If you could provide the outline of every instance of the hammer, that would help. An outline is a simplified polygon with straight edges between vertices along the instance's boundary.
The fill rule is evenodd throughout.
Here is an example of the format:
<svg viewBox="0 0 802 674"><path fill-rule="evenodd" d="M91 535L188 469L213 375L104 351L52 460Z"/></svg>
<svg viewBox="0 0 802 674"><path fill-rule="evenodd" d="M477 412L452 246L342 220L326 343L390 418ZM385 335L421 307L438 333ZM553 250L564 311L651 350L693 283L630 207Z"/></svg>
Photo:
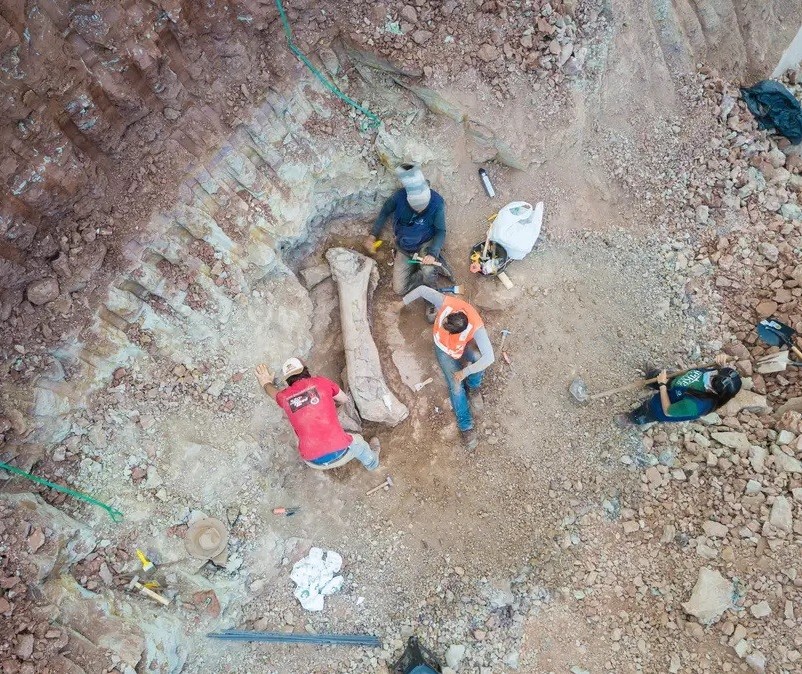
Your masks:
<svg viewBox="0 0 802 674"><path fill-rule="evenodd" d="M506 329L502 329L501 332L502 337L499 349L499 351L503 353L504 351L504 347L507 336L510 334L510 330Z"/></svg>
<svg viewBox="0 0 802 674"><path fill-rule="evenodd" d="M170 601L139 582L139 576L135 575L125 589L131 590L138 589L143 594L165 606L169 605Z"/></svg>
<svg viewBox="0 0 802 674"><path fill-rule="evenodd" d="M365 494L369 496L378 491L382 489L388 489L394 484L392 479L390 475L388 474L384 483L367 491Z"/></svg>

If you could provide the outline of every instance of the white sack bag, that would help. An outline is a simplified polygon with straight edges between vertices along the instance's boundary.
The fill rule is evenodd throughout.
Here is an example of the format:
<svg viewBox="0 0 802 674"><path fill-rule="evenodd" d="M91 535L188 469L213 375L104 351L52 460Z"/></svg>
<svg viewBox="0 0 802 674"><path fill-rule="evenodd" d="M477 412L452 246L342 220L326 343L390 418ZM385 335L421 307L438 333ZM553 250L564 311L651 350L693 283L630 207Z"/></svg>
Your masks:
<svg viewBox="0 0 802 674"><path fill-rule="evenodd" d="M507 252L509 259L522 260L533 248L540 234L544 210L544 202L538 202L534 209L530 203L519 201L508 203L501 209L493 223L491 229L490 239L502 245Z"/></svg>

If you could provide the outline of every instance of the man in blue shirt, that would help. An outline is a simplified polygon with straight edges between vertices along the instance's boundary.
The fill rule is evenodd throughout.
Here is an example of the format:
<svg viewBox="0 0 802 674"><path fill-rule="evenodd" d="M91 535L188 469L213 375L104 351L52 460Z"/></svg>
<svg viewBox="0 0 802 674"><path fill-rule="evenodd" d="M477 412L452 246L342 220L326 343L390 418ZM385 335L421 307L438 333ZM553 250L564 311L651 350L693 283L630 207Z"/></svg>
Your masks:
<svg viewBox="0 0 802 674"><path fill-rule="evenodd" d="M396 174L404 187L392 195L385 203L373 225L371 235L365 240L365 249L373 254L375 241L380 237L388 218L392 215L396 250L393 273L393 289L398 295L403 295L420 285L434 286L439 271L451 279L451 274L442 257L442 248L446 234L445 215L445 203L441 195L430 188L419 166L412 164L404 164L396 169ZM409 263L416 254L421 258L420 263Z"/></svg>

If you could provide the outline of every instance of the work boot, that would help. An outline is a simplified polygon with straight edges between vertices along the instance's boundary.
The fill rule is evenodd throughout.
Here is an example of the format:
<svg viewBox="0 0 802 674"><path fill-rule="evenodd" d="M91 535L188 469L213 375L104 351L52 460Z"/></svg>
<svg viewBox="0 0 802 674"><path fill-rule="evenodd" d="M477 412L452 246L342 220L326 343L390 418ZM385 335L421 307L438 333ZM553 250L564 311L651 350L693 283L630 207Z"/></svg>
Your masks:
<svg viewBox="0 0 802 674"><path fill-rule="evenodd" d="M473 412L480 413L484 411L484 402L483 397L478 387L471 388L466 386L469 400Z"/></svg>
<svg viewBox="0 0 802 674"><path fill-rule="evenodd" d="M467 450L472 451L478 446L478 438L474 429L468 429L470 430L461 431L463 442Z"/></svg>
<svg viewBox="0 0 802 674"><path fill-rule="evenodd" d="M621 413L622 414L617 414L614 418L614 423L617 427L622 429L626 429L634 427L634 423L630 417L630 415Z"/></svg>
<svg viewBox="0 0 802 674"><path fill-rule="evenodd" d="M374 436L369 441L369 445L372 451L374 451L378 459L381 451L381 446L379 438Z"/></svg>

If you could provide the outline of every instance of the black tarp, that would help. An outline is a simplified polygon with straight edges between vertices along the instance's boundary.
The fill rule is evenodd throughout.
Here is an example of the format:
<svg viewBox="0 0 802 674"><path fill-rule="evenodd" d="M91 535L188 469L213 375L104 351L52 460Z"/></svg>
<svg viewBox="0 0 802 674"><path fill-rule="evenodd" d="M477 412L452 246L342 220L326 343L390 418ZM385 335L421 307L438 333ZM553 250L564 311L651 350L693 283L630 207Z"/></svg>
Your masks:
<svg viewBox="0 0 802 674"><path fill-rule="evenodd" d="M767 129L773 129L790 140L794 144L802 143L802 107L800 103L788 89L778 82L770 80L764 80L751 87L741 89L741 93L750 111L757 120L760 128Z"/></svg>

